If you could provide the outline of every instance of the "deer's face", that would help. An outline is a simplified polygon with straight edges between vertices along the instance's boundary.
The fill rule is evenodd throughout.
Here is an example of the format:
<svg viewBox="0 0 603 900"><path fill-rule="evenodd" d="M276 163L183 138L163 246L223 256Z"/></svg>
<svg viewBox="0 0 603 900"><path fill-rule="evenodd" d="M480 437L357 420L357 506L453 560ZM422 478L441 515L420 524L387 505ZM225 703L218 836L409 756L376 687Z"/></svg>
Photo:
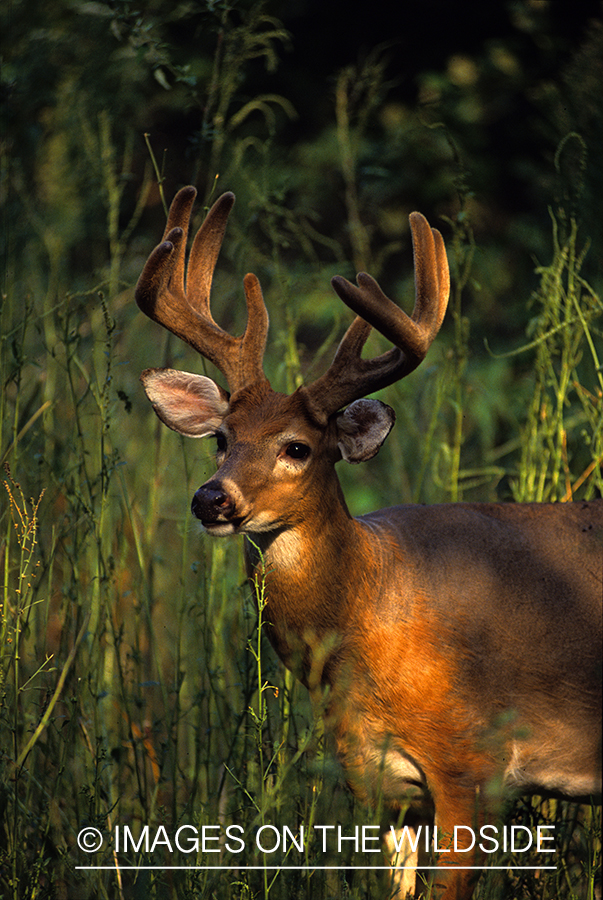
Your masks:
<svg viewBox="0 0 603 900"><path fill-rule="evenodd" d="M312 422L297 394L289 397L272 391L267 384L238 393L215 434L217 445L216 459L218 467L217 473L197 490L192 501L192 511L210 533L217 535L266 532L291 527L309 514L308 501L312 494L311 485L317 481L328 481L328 471L340 456L332 426L323 428Z"/></svg>
<svg viewBox="0 0 603 900"><path fill-rule="evenodd" d="M266 381L241 390L231 398L209 378L166 370L147 370L143 377L145 389L161 419L179 433L195 437L214 436L217 446L217 472L196 491L192 501L192 511L208 532L217 536L271 532L294 527L301 522L318 518L329 492L339 492L339 483L333 472L334 463L343 458L350 462L361 462L375 455L394 424L394 412L378 400L359 400L322 422L315 419L303 387L290 396L274 392Z"/></svg>

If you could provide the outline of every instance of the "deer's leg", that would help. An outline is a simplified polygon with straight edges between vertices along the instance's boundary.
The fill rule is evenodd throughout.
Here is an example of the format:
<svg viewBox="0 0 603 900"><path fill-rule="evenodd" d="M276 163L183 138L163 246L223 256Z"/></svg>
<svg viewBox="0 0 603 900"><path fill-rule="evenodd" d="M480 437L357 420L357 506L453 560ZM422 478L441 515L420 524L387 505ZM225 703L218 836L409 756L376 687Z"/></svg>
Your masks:
<svg viewBox="0 0 603 900"><path fill-rule="evenodd" d="M414 829L408 828L407 833L401 829L386 832L383 837L383 850L387 860L392 867L391 872L386 873L388 893L386 897L398 900L406 900L407 896L415 897L416 875L416 870L418 863L418 850L413 850L411 845L418 838ZM408 831L412 832L409 840Z"/></svg>
<svg viewBox="0 0 603 900"><path fill-rule="evenodd" d="M429 838L433 825L433 815L426 811L420 812L410 809L405 815L402 826L398 828L388 823L383 829L382 836L383 852L392 869L386 873L388 900L404 900L408 897L419 897L421 893L420 886L417 882L417 871L420 864L419 860L424 861L429 858Z"/></svg>

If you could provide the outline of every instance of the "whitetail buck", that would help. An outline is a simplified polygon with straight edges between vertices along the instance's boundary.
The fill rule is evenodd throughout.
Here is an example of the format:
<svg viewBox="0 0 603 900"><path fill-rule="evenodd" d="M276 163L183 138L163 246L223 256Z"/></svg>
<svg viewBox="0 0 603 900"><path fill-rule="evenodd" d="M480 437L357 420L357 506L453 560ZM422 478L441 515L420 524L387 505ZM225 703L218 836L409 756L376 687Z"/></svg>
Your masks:
<svg viewBox="0 0 603 900"><path fill-rule="evenodd" d="M235 339L213 320L208 303L213 273L234 197L227 192L215 203L193 241L185 280L185 248L195 189L181 189L173 201L162 243L152 252L136 287L137 304L147 315L189 344L223 373L231 394L207 377L165 369L147 369L140 378L156 412L165 424L183 435L216 437L218 472L195 492L191 509L210 535L246 534L246 561L252 585L265 572L267 633L279 657L324 703L326 717L351 788L369 803L381 797L395 815L409 803L421 813L434 809L440 848L458 825L473 829L500 816L502 798L522 792L550 792L587 801L601 792L601 618L603 550L603 501L556 504L457 504L397 506L354 519L349 513L333 466L341 459L357 463L374 457L393 425L394 411L376 399L359 399L408 375L423 359L442 322L450 289L444 240L418 212L411 215L416 288L415 310L410 318L385 296L370 275L358 274L356 287L338 276L331 283L343 301L357 313L325 375L289 396L273 391L262 369L269 320L257 278L249 273L244 280L248 317L245 333ZM436 891L448 900L471 897L475 873L450 868L436 872ZM360 354L372 325L396 346L375 359L364 360ZM465 852L442 854L447 866L480 865L479 851ZM415 885L413 871L401 881L400 896Z"/></svg>

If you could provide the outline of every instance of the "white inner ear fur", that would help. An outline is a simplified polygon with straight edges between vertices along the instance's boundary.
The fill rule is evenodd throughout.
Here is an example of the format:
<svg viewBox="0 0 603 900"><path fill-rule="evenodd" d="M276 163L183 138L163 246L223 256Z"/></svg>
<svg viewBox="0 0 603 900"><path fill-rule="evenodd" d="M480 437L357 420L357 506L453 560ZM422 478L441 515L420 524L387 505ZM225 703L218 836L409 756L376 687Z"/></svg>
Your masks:
<svg viewBox="0 0 603 900"><path fill-rule="evenodd" d="M395 414L392 408L378 400L372 399L360 399L352 403L342 412L337 415L336 422L338 434L338 446L343 458L349 463L358 463L370 459L377 454L381 446L391 430L395 421Z"/></svg>
<svg viewBox="0 0 603 900"><path fill-rule="evenodd" d="M167 426L181 434L198 438L213 434L222 422L228 411L229 405L229 396L221 387L208 377L166 368L145 370L140 378L146 393L157 415Z"/></svg>

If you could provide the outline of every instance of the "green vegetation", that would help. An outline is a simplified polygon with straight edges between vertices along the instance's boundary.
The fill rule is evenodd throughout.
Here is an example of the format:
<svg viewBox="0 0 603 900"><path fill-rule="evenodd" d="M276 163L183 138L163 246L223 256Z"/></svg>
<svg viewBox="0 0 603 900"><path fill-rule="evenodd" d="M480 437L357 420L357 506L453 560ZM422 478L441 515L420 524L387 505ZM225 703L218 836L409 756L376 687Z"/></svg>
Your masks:
<svg viewBox="0 0 603 900"><path fill-rule="evenodd" d="M549 125L550 162L515 155L512 166L529 164L538 208L496 226L497 202L474 186L501 172L479 144L487 133L492 83L504 97L528 94L527 67L510 42L450 62L445 72L419 72L420 94L415 104L392 95L392 48L382 47L335 73L311 124L295 132L297 110L278 78L294 39L268 4L212 2L189 4L78 3L13 0L0 14L12 44L3 49L2 300L0 331L2 499L0 506L2 581L0 633L0 898L54 898L367 898L381 895L375 855L310 838L313 824L340 824L347 836L380 820L349 796L305 691L283 671L262 636L243 570L239 542L201 538L188 512L192 493L214 470L210 442L187 442L160 424L139 389L138 374L148 366L170 365L194 371L205 364L137 312L132 295L136 278L163 228L165 203L183 182L199 186L201 206L228 188L238 197L213 288L216 319L235 332L243 318L242 277L250 269L260 275L272 319L267 369L275 387L286 391L323 369L349 318L328 286L330 276L367 268L406 306L413 291L406 213L418 205L445 234L455 283L449 318L425 365L383 396L397 411L398 423L377 460L339 472L354 513L392 502L470 499L567 500L601 496L603 451L600 235L589 206L602 169L588 156L600 152L601 111L588 104L586 73L601 47L601 28L589 32L564 72L574 91L569 106L553 83L541 96ZM563 849L560 871L513 876L515 898L592 898L601 845L596 811L536 799L516 806L518 824L555 823ZM252 837L262 825L265 848L287 827L293 836L269 857L274 870L245 869L265 862ZM139 838L143 824L162 839L114 848L117 825ZM91 854L78 849L77 836L87 826L100 830L103 848ZM343 860L373 869L283 871L279 864L340 865ZM173 841L179 826L209 829L198 849L184 830L179 851ZM231 823L241 827L217 855L212 838ZM501 896L496 878L482 881L480 898ZM144 865L208 866L224 868L148 870ZM293 844L305 826L303 852ZM527 17L534 4L517 3Z"/></svg>

